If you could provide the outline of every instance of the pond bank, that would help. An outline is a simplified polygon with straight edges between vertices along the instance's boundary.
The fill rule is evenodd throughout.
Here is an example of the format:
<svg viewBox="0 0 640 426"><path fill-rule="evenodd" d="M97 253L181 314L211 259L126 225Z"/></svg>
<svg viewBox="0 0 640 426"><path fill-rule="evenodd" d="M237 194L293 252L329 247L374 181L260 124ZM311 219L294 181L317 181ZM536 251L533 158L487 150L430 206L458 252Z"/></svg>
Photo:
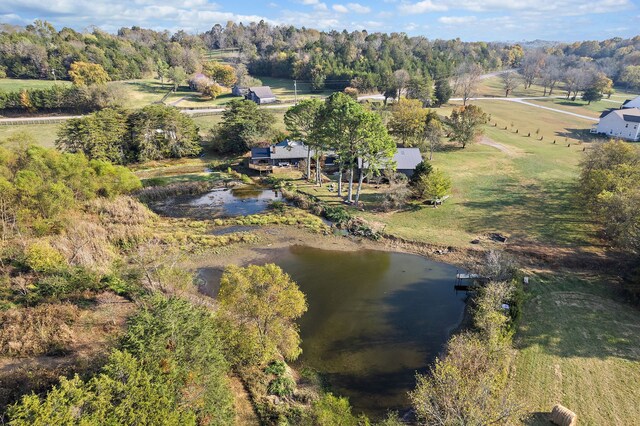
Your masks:
<svg viewBox="0 0 640 426"><path fill-rule="evenodd" d="M355 412L364 412L374 418L382 418L387 408L405 412L409 406L407 392L413 389L416 371L423 373L443 348L451 334L459 330L464 321L466 294L454 292L455 275L460 266L447 263L454 253L445 253L430 261L426 256L408 252L385 242L317 234L289 227L263 227L258 232L261 244L235 248L221 256L200 256L191 259L193 267L198 269L201 280L207 284L201 287L204 294L215 297L224 268L231 263L238 265L276 263L289 273L308 297L309 310L300 321L303 355L294 365L298 369L309 367L319 372L333 393L349 397Z"/></svg>

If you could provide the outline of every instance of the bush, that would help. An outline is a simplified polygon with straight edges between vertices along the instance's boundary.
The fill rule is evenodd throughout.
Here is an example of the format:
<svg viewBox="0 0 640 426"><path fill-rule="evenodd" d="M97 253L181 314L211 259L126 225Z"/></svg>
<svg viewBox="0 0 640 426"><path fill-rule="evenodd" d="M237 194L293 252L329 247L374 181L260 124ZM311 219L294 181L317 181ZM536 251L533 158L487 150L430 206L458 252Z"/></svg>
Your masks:
<svg viewBox="0 0 640 426"><path fill-rule="evenodd" d="M226 425L232 423L234 418L233 399L226 376L229 366L222 353L223 351L221 333L213 316L205 307L198 308L183 300L175 298L169 299L157 296L149 300L149 304L130 320L127 333L123 340L123 349L140 359L156 381L166 381L171 384L172 399L176 401L174 408L182 407L195 414L199 421L212 425Z"/></svg>
<svg viewBox="0 0 640 426"><path fill-rule="evenodd" d="M34 271L47 273L62 270L67 266L64 256L57 250L50 245L48 241L43 240L39 240L31 243L25 251L25 264Z"/></svg>
<svg viewBox="0 0 640 426"><path fill-rule="evenodd" d="M16 309L11 309L0 313L0 353L6 356L21 356L56 355L64 352L73 341L74 335L70 327L78 319L79 313L77 306L69 304L44 304L39 306Z"/></svg>
<svg viewBox="0 0 640 426"><path fill-rule="evenodd" d="M288 396L292 396L294 392L295 388L295 382L291 378L279 376L272 380L269 384L267 390L269 394L276 395L282 397Z"/></svg>

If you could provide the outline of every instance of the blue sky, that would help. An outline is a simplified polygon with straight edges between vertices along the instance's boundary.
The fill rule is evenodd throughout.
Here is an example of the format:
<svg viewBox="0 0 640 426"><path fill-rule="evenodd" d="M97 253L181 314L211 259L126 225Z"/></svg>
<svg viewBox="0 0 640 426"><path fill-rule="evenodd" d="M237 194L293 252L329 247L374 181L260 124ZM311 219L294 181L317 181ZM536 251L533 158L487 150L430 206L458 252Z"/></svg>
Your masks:
<svg viewBox="0 0 640 426"><path fill-rule="evenodd" d="M1 0L0 5L0 23L27 24L36 19L46 19L58 27L67 26L80 30L95 25L107 31L114 31L123 26L141 26L146 28L175 30L183 29L189 32L204 31L216 23L224 24L229 20L246 23L263 19L274 24L289 24L324 30L337 29L400 32L432 38L460 38L464 40L513 41L540 39L566 41L610 38L615 36L630 37L640 34L640 0L378 0L374 1L290 0L243 1L238 0Z"/></svg>

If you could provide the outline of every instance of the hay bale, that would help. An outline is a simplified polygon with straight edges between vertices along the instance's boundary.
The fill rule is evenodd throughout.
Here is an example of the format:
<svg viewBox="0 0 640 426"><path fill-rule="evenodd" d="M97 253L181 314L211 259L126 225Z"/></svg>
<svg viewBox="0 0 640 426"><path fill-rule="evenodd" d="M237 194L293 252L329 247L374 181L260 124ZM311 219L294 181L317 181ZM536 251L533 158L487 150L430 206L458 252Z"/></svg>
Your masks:
<svg viewBox="0 0 640 426"><path fill-rule="evenodd" d="M567 408L559 404L557 404L553 407L550 418L551 422L557 425L562 426L573 426L577 425L577 415L573 412Z"/></svg>

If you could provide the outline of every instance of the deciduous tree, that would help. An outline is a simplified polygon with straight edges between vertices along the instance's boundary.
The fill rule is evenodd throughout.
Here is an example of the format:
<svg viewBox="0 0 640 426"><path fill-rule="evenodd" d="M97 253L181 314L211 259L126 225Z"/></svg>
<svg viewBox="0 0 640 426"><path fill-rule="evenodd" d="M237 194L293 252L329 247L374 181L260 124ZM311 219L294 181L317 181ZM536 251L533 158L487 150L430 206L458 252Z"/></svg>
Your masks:
<svg viewBox="0 0 640 426"><path fill-rule="evenodd" d="M268 264L263 266L251 265L245 268L230 265L223 274L218 298L222 314L234 322L241 332L240 343L246 350L248 359L253 359L265 364L281 355L290 360L296 359L301 351L298 327L295 321L307 310L305 297L291 277L275 264Z"/></svg>
<svg viewBox="0 0 640 426"><path fill-rule="evenodd" d="M391 107L391 115L388 124L389 133L397 138L404 145L413 145L422 136L425 124L426 115L428 110L423 108L421 100L415 99L401 99Z"/></svg>
<svg viewBox="0 0 640 426"><path fill-rule="evenodd" d="M322 154L322 146L319 140L314 137L314 128L319 124L318 115L319 111L322 106L322 101L315 99L308 99L300 102L296 105L288 109L284 116L284 122L287 129L290 133L291 137L302 142L308 147L306 164L307 168L307 179L311 179L311 156L313 150L315 158L316 174L316 183L321 184L320 158Z"/></svg>
<svg viewBox="0 0 640 426"><path fill-rule="evenodd" d="M80 86L99 85L106 84L110 79L109 75L106 72L101 65L82 61L77 61L72 63L68 72L70 77L74 84Z"/></svg>
<svg viewBox="0 0 640 426"><path fill-rule="evenodd" d="M248 100L235 100L228 103L222 115L222 121L218 127L213 129L212 135L216 146L219 151L233 153L244 153L261 141L265 141L270 139L273 131L273 124L275 120L272 113L267 110L259 108L256 103Z"/></svg>
<svg viewBox="0 0 640 426"><path fill-rule="evenodd" d="M451 139L459 142L464 149L467 144L475 141L482 133L482 125L486 123L487 117L480 107L473 105L469 105L454 109L449 117L445 121L451 132Z"/></svg>

